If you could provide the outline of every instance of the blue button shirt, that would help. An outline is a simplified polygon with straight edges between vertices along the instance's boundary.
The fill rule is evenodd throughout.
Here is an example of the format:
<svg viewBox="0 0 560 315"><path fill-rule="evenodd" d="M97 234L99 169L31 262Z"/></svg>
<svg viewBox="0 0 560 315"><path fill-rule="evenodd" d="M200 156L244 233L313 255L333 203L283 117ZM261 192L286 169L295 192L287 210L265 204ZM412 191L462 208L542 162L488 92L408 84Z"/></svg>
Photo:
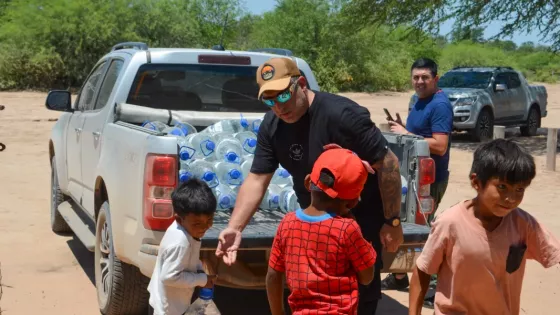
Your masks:
<svg viewBox="0 0 560 315"><path fill-rule="evenodd" d="M446 152L443 156L431 154L431 158L434 160L436 167L436 182L445 181L449 176L448 170L450 153L451 139L451 134L453 126L453 110L447 95L440 90L432 96L424 99L418 99L411 109L408 116L406 124L406 129L412 133L427 138L432 138L434 133L449 134L448 148Z"/></svg>

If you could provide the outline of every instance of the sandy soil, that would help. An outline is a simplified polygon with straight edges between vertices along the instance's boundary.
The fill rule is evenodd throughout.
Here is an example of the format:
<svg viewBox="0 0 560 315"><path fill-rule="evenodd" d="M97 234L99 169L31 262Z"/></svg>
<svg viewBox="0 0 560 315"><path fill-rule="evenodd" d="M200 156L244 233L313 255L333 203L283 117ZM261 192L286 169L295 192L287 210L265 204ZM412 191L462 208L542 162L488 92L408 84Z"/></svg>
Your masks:
<svg viewBox="0 0 560 315"><path fill-rule="evenodd" d="M96 292L93 283L93 256L79 242L71 237L63 237L53 234L49 227L49 180L48 141L53 122L60 114L44 109L45 93L22 92L18 93L0 93L0 103L6 106L5 110L0 112L0 142L6 144L6 150L0 153L0 172L1 180L0 201L0 259L4 292L0 305L5 315L18 314L98 314ZM560 181L560 169L555 173L544 171L546 140L545 135L529 139L519 138L534 154L538 167L538 176L526 194L522 207L531 212L552 230L555 235L560 236L560 211L555 211L560 203L560 196L557 192ZM545 270L538 263L530 262L527 269L521 303L523 314L558 314L554 303L560 294L560 266ZM451 156L451 177L449 187L440 208L448 207L473 195L467 179L475 144L458 135L454 140ZM384 122L383 106L393 112L399 112L405 119L410 93L387 93L374 94L352 93L347 95L370 109L373 120L377 123ZM407 293L388 292L381 304L378 314L407 314ZM543 120L543 126L560 127L560 85L548 85L549 101L549 117ZM507 137L515 137L517 130L510 130ZM432 314L428 309L422 314Z"/></svg>

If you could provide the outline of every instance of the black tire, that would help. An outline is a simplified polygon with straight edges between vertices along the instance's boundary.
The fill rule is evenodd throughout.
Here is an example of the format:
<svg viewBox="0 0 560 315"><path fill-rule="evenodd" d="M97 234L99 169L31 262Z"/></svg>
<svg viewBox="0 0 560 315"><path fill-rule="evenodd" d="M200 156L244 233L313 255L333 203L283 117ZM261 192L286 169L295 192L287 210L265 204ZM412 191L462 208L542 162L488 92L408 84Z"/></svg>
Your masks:
<svg viewBox="0 0 560 315"><path fill-rule="evenodd" d="M60 189L58 180L56 164L54 155L51 161L51 187L50 218L51 230L58 234L67 234L72 232L71 228L69 227L67 223L58 211L58 206L62 203L67 200L67 198Z"/></svg>
<svg viewBox="0 0 560 315"><path fill-rule="evenodd" d="M530 137L538 135L537 134L538 128L540 127L541 123L541 116L539 110L535 107L531 107L531 108L528 115L527 121L525 126L520 127L521 135L526 137Z"/></svg>
<svg viewBox="0 0 560 315"><path fill-rule="evenodd" d="M126 315L147 314L149 295L147 288L150 279L141 274L138 268L120 261L115 254L112 239L112 234L109 203L106 200L101 207L97 218L96 231L95 256L95 281L100 312L105 315Z"/></svg>
<svg viewBox="0 0 560 315"><path fill-rule="evenodd" d="M478 142L483 142L487 141L492 140L493 136L494 119L492 114L489 109L483 109L480 113L477 120L475 128L470 131L471 136L473 141Z"/></svg>

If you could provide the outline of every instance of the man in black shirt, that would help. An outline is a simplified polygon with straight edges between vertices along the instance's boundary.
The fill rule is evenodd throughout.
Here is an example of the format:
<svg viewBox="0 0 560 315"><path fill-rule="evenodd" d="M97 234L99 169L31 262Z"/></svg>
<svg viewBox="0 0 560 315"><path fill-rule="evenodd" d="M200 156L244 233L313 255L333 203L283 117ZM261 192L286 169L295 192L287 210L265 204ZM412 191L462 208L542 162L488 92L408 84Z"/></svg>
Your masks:
<svg viewBox="0 0 560 315"><path fill-rule="evenodd" d="M368 286L359 286L359 315L374 315L381 295L380 284L381 257L383 246L390 252L395 252L403 241L403 234L400 219L401 185L398 159L388 148L386 140L371 120L369 111L351 100L338 95L310 90L294 61L288 58L271 58L257 69L257 78L260 88L258 97L273 110L266 113L258 133L257 146L251 171L241 186L228 228L221 232L220 239L216 253L228 265L235 263L237 250L241 241L241 233L256 211L272 178L274 172L280 164L292 175L296 194L301 208L307 208L310 203L310 193L304 186L305 175L310 174L314 163L322 152L325 145L334 143L353 151L362 159L368 161L377 173L369 176L361 195L361 201L352 211L365 238L371 242L378 255L373 282Z"/></svg>

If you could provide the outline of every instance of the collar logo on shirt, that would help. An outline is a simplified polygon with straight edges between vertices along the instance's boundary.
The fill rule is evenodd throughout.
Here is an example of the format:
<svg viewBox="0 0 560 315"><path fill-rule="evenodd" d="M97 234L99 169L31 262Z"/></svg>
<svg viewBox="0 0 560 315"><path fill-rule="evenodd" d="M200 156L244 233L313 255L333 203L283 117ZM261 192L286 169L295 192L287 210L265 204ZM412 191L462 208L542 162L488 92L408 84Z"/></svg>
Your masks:
<svg viewBox="0 0 560 315"><path fill-rule="evenodd" d="M298 144L292 144L289 149L289 154L292 159L293 160L298 161L303 159L304 150L303 149L302 145Z"/></svg>

